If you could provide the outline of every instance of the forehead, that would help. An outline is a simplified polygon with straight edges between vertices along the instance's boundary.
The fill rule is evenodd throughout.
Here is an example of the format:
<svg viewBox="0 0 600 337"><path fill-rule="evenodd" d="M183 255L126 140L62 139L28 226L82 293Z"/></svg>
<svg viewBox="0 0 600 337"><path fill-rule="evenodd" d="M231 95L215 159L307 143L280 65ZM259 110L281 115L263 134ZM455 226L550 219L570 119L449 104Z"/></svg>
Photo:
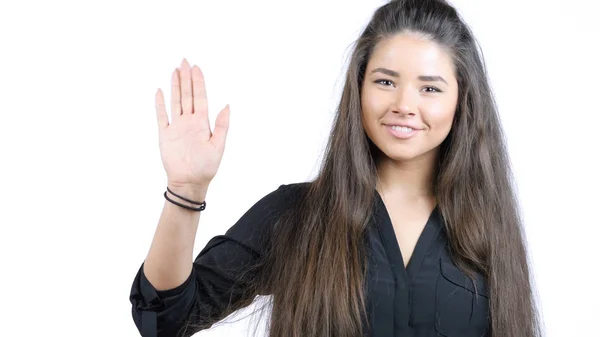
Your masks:
<svg viewBox="0 0 600 337"><path fill-rule="evenodd" d="M452 59L449 53L438 44L422 36L412 33L401 33L388 38L381 40L374 49L369 62L368 68L380 67L384 67L406 72L412 71L419 72L436 72L448 75L452 74L454 67Z"/></svg>

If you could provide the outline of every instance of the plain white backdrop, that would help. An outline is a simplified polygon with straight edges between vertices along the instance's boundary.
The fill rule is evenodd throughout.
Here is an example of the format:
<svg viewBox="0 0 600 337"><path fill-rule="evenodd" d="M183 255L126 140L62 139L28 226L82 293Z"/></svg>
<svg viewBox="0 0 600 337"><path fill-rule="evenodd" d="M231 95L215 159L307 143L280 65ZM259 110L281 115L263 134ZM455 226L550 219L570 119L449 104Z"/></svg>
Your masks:
<svg viewBox="0 0 600 337"><path fill-rule="evenodd" d="M207 195L207 208L202 215L195 248L196 255L212 236L224 233L251 205L281 184L306 181L315 175L338 101L350 46L382 0L230 1L159 1L155 2L113 1L24 1L0 4L0 187L0 276L2 336L137 336L128 298L133 279L148 250L162 208L166 179L159 154L154 95L159 86L170 99L170 74L183 58L201 67L206 77L211 123L226 104L231 104L231 122L224 159ZM599 247L599 144L600 103L596 1L504 0L453 0L475 33L483 50L505 129L518 187L546 333L549 337L600 336ZM198 336L246 336L247 320L201 332Z"/></svg>

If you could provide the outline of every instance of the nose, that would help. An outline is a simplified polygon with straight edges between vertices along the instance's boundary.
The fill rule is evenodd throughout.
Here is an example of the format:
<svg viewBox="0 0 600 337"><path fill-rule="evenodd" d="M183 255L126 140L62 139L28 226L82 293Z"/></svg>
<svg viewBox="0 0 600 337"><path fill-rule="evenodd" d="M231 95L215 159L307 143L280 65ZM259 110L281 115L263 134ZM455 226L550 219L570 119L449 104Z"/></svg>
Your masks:
<svg viewBox="0 0 600 337"><path fill-rule="evenodd" d="M416 108L417 102L417 98L414 91L410 85L406 85L399 88L396 97L392 111L399 114L403 116L410 116L415 115Z"/></svg>

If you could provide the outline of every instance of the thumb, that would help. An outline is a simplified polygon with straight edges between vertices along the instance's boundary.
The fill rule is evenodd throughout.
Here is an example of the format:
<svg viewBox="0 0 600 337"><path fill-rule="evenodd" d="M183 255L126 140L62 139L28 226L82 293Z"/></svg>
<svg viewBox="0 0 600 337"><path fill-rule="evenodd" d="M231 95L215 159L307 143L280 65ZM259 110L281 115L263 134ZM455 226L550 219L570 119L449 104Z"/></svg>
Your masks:
<svg viewBox="0 0 600 337"><path fill-rule="evenodd" d="M221 110L216 119L213 134L210 140L213 144L216 147L223 151L225 145L229 124L230 108L228 103L226 107Z"/></svg>

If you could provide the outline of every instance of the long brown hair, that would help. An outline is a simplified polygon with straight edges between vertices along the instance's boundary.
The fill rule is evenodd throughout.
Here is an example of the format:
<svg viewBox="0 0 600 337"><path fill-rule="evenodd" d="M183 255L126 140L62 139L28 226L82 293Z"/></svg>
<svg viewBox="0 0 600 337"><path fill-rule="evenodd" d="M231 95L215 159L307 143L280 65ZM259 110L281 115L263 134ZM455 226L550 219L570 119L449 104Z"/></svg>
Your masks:
<svg viewBox="0 0 600 337"><path fill-rule="evenodd" d="M248 305L256 294L271 294L269 337L364 337L366 248L364 236L375 198L377 174L375 160L380 151L366 135L361 122L361 88L367 63L374 48L379 42L396 34L409 31L423 34L449 52L453 60L459 87L459 97L452 129L441 145L435 185L435 194L449 239L451 254L457 265L469 276L479 271L487 279L490 295L491 333L493 337L541 336L541 331L533 294L523 231L504 137L494 98L489 84L482 54L472 32L453 7L443 0L396 0L385 4L376 11L355 44L347 72L343 91L320 171L315 179L298 192L301 198L280 216L269 237L268 251L255 267L260 272L246 285L247 295L244 302L236 302L226 314Z"/></svg>

